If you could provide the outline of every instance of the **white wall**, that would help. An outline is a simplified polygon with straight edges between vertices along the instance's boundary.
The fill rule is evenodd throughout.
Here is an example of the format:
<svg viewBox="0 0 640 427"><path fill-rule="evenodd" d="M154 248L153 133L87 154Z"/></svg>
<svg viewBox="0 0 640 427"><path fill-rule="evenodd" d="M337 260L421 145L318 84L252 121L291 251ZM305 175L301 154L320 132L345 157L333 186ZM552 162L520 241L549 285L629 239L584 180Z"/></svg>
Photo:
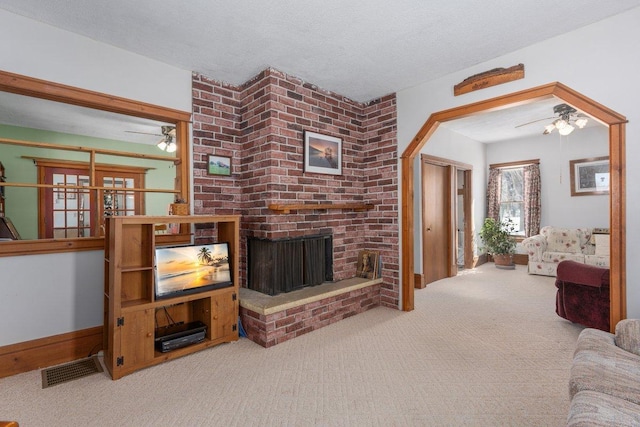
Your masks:
<svg viewBox="0 0 640 427"><path fill-rule="evenodd" d="M0 10L0 69L7 71L185 111L191 111L191 71L183 70L31 20ZM49 255L10 257L0 258L0 312L5 321L0 323L0 346L102 325L103 321L103 251L94 251Z"/></svg>
<svg viewBox="0 0 640 427"><path fill-rule="evenodd" d="M399 153L403 152L431 113L553 82L558 81L631 119L626 128L626 156L628 165L640 157L640 144L634 144L640 137L640 122L634 119L640 116L640 104L637 99L640 89L637 73L640 68L640 56L635 54L640 36L640 7L627 12L563 35L427 83L397 93ZM499 67L508 67L520 63L525 64L525 78L520 80L469 93L458 97L453 97L453 86L471 75ZM629 317L640 317L640 264L633 261L640 258L640 245L634 245L635 237L640 235L640 222L632 220L632 216L626 220L627 236L627 313ZM640 181L640 169L627 166L626 172L627 192L626 210L631 215L640 208L640 192L632 184ZM415 203L421 203L418 196Z"/></svg>
<svg viewBox="0 0 640 427"><path fill-rule="evenodd" d="M609 197L605 195L571 196L569 160L608 156L608 131L606 127L600 126L593 128L578 129L565 138L556 133L511 141L487 144L487 164L510 162L539 158L540 162L542 197L542 207L541 226L550 225L562 227L609 227Z"/></svg>

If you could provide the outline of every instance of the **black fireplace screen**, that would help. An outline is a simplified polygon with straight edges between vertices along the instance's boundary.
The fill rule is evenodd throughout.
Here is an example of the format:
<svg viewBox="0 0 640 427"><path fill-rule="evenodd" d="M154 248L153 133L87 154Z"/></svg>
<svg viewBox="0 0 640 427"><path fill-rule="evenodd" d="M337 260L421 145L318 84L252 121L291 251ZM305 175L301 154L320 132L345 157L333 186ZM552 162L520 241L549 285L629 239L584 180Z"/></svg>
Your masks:
<svg viewBox="0 0 640 427"><path fill-rule="evenodd" d="M288 292L308 286L313 286L333 280L333 254L332 235L282 239L270 239L248 238L248 288L270 295Z"/></svg>

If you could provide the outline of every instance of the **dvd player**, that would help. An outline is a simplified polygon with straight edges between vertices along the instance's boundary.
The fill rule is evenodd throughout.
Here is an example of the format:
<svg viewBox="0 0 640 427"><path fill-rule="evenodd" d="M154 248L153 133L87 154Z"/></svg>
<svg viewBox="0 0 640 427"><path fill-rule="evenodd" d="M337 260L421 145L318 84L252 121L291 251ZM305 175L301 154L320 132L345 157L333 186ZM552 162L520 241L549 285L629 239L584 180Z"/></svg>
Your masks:
<svg viewBox="0 0 640 427"><path fill-rule="evenodd" d="M204 340L206 336L206 332L207 328L205 324L199 321L180 324L157 328L155 332L155 345L157 350L161 352L166 352L200 342Z"/></svg>

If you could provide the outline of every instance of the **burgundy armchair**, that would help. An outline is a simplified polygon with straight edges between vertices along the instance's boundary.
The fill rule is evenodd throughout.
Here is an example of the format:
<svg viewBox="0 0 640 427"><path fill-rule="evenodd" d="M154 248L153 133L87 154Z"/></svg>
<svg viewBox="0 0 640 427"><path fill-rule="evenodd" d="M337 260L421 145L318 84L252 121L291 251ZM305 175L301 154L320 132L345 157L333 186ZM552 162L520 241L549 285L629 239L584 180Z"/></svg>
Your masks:
<svg viewBox="0 0 640 427"><path fill-rule="evenodd" d="M563 261L558 264L556 280L557 293L556 300L556 313L561 317L584 326L610 332L610 308L609 289L610 271L606 268L602 268L573 261Z"/></svg>

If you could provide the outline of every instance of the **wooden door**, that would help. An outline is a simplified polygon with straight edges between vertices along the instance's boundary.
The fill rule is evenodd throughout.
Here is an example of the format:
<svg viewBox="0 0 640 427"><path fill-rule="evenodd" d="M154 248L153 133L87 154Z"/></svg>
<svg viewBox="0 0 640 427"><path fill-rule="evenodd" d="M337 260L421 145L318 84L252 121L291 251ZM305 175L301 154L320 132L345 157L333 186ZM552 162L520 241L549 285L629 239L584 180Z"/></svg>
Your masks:
<svg viewBox="0 0 640 427"><path fill-rule="evenodd" d="M427 163L423 163L423 177L422 181L423 197L423 270L425 284L433 282L450 276L451 232L451 217L450 213L451 199L451 167Z"/></svg>
<svg viewBox="0 0 640 427"><path fill-rule="evenodd" d="M90 168L84 164L61 161L38 160L38 179L40 184L54 185L56 188L42 187L38 189L39 197L38 219L39 227L39 238L72 238L104 235L104 218L108 216L143 215L145 211L144 197L131 189L143 189L145 185L144 173L147 169L129 166L97 165L94 172L96 182L99 188L96 199L96 191L90 189L92 180Z"/></svg>
<svg viewBox="0 0 640 427"><path fill-rule="evenodd" d="M93 215L91 209L93 202L88 187L90 183L87 169L79 168L52 167L39 165L39 180L41 184L55 185L57 188L39 188L40 206L39 211L39 238L68 238L87 237L91 236Z"/></svg>

